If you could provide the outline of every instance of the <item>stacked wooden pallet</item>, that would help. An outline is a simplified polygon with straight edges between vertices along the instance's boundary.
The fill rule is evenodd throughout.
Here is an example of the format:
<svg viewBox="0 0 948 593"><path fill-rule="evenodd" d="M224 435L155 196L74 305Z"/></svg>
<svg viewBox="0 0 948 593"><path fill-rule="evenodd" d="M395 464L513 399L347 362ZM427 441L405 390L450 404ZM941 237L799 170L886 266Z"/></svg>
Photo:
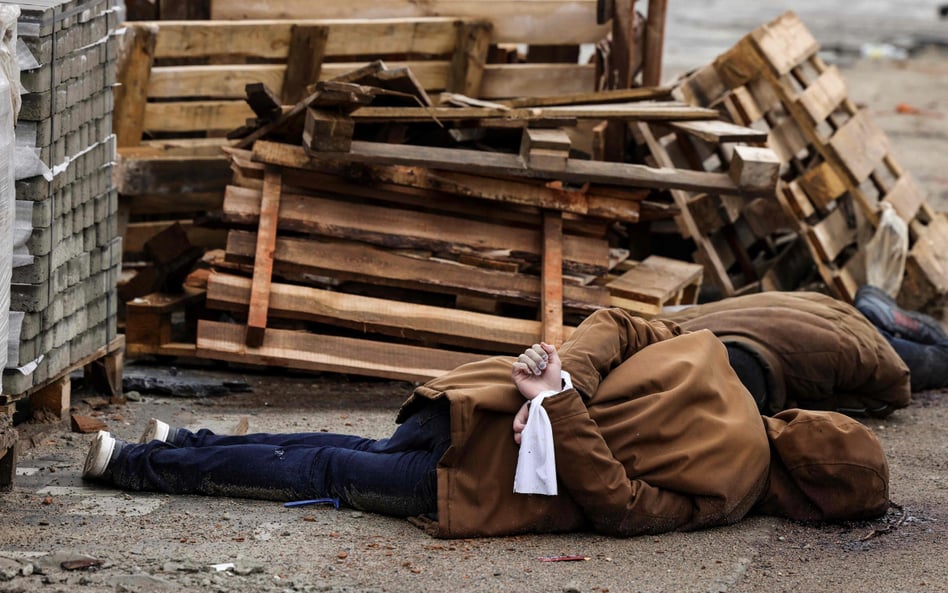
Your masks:
<svg viewBox="0 0 948 593"><path fill-rule="evenodd" d="M244 100L247 84L265 84L286 104L294 104L314 81L347 72L367 58L391 58L390 67L409 66L421 85L432 93L443 90L466 91L481 78L478 66L484 62L489 25L483 21L448 18L413 19L274 21L191 21L126 23L119 69L115 117L119 154L115 179L128 225L123 225L129 262L139 258L146 241L176 221L184 227L192 243L205 248L223 247L224 235L193 223L209 211L219 211L230 173L228 160L220 147L232 144L225 135L256 116Z"/></svg>
<svg viewBox="0 0 948 593"><path fill-rule="evenodd" d="M850 300L866 277L863 244L878 223L883 202L890 204L910 228L910 248L900 300L907 307L920 309L944 297L948 289L948 221L929 207L922 192L893 156L885 134L877 127L866 109L857 107L849 98L838 68L825 64L818 54L819 45L797 16L790 12L755 30L710 65L690 75L681 85L682 96L692 104L716 107L727 113L734 122L767 131L769 144L777 151L781 162L781 181L778 195L808 247L825 283L841 298Z"/></svg>
<svg viewBox="0 0 948 593"><path fill-rule="evenodd" d="M219 210L229 172L220 147L228 144L226 133L243 125L253 114L242 100L247 83L265 83L286 106L301 98L305 86L376 59L384 59L391 68L407 67L432 97L443 90L486 99L590 93L599 88L627 88L643 59L633 31L634 10L628 0L605 4L592 0L547 0L527 3L510 0L479 2L415 2L384 0L379 2L223 3L206 1L188 2L129 2L130 14L154 18L211 19L137 22L126 23L118 69L115 122L119 151L116 178L120 196L127 265L141 259L146 241L177 220L184 228L193 244L209 248L224 245L222 234L195 223L206 212ZM592 47L598 47L599 62L588 58ZM621 139L610 144L613 153L622 148ZM659 29L652 26L647 33L653 38ZM654 54L660 59L660 42Z"/></svg>
<svg viewBox="0 0 948 593"><path fill-rule="evenodd" d="M112 34L117 25L117 14L109 0L38 0L20 5L18 34L30 56L20 54L20 64L32 64L20 74L26 91L16 127L18 146L26 146L38 156L49 173L22 178L16 182L17 224L24 238L12 272L10 345L7 370L3 372L3 405L10 406L25 396L48 400L54 413L62 414L68 406L68 373L94 362L111 368L112 389L117 388L114 377L122 339L117 333L117 306L116 285L121 265L121 243L116 224L118 201L111 179L116 144L111 132L112 92L115 55Z"/></svg>
<svg viewBox="0 0 948 593"><path fill-rule="evenodd" d="M616 223L635 223L643 218L643 201L651 190L669 189L742 195L772 195L774 186L720 173L588 160L578 156L569 132L576 122L588 119L622 121L700 121L716 117L716 112L672 102L630 101L629 97L657 92L640 90L604 94L597 103L560 98L561 105L521 108L520 104L464 106L374 106L370 98L386 96L364 86L336 81L318 84L313 94L284 115L280 142L261 137L244 149L230 149L234 178L224 194L223 221L230 227L225 254L212 259L213 270L201 287L178 296L152 295L129 303L126 324L130 354L188 354L188 344L174 340L170 313L193 307L198 332L190 354L216 359L416 380L427 378L486 353L515 352L540 339L561 342L577 321L598 308L617 304L654 316L665 304L694 303L701 280L701 266L657 257L627 263L628 253L607 240ZM376 136L428 137L432 127L464 146L380 143L361 139L363 129ZM292 113L305 115L290 141ZM470 137L482 146L503 146L503 150L472 150ZM222 312L238 323L221 321ZM203 298L209 311L197 310Z"/></svg>
<svg viewBox="0 0 948 593"><path fill-rule="evenodd" d="M763 290L794 290L813 265L796 233L795 225L785 216L775 195L753 196L677 190L669 192L680 211L677 217L677 232L695 243L693 259L704 266L707 278L720 296L730 296ZM745 186L775 187L780 167L778 155L766 145L767 133L721 121L679 123L672 125L640 123L637 131L654 161L661 166L726 173Z"/></svg>

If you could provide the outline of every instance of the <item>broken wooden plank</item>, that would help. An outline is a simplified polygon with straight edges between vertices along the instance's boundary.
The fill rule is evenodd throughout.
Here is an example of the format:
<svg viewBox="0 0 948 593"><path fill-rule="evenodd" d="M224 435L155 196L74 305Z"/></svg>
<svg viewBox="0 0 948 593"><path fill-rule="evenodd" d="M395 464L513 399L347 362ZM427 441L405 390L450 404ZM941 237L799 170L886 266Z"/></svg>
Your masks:
<svg viewBox="0 0 948 593"><path fill-rule="evenodd" d="M304 123L303 136L304 146L314 151L339 152L349 152L355 127L353 119L349 116L328 111L309 108L306 112Z"/></svg>
<svg viewBox="0 0 948 593"><path fill-rule="evenodd" d="M156 150L145 147L130 147L119 152L113 175L117 191L123 195L177 194L195 192L203 192L219 190L227 184L231 177L228 160L222 155L217 157L203 156L156 156Z"/></svg>
<svg viewBox="0 0 948 593"><path fill-rule="evenodd" d="M565 337L563 322L563 230L562 212L543 212L543 246L541 275L542 287L541 305L542 337L545 342L560 347Z"/></svg>
<svg viewBox="0 0 948 593"><path fill-rule="evenodd" d="M294 26L328 26L332 32L327 41L324 55L334 57L400 54L431 55L445 55L453 53L457 39L455 27L456 18L438 17L417 18L355 19L328 21L318 19L198 21L161 21L155 58L187 58L217 56L243 56L274 59L286 59L291 45L291 32Z"/></svg>
<svg viewBox="0 0 948 593"><path fill-rule="evenodd" d="M330 27L323 25L314 25L296 24L291 27L286 71L281 91L283 104L292 105L303 99L307 95L306 87L319 81L324 57L326 53Z"/></svg>
<svg viewBox="0 0 948 593"><path fill-rule="evenodd" d="M446 87L447 91L462 94L468 96L479 96L489 47L491 40L492 24L485 22L468 23L459 21L456 25L457 40L453 54Z"/></svg>
<svg viewBox="0 0 948 593"><path fill-rule="evenodd" d="M703 121L673 122L669 125L674 129L695 136L710 143L717 144L728 142L767 142L767 132L734 124L721 120Z"/></svg>
<svg viewBox="0 0 948 593"><path fill-rule="evenodd" d="M196 355L200 357L237 362L244 364L273 365L311 371L353 374L407 381L425 381L438 376L463 364L484 358L483 354L462 353L439 349L278 329L267 329L261 346L257 349L246 346L246 326L203 320L199 320L197 334Z"/></svg>
<svg viewBox="0 0 948 593"><path fill-rule="evenodd" d="M683 304L685 288L695 285L700 285L703 269L701 265L660 256L651 255L615 279L607 283L611 301L614 306L621 306L646 315L653 316L659 314L663 306Z"/></svg>
<svg viewBox="0 0 948 593"><path fill-rule="evenodd" d="M359 122L406 122L494 119L531 121L542 119L568 118L573 119L614 119L644 121L709 120L719 117L718 112L712 109L691 106L675 101L639 101L639 102L580 105L560 105L530 108L453 107L362 107L351 115Z"/></svg>
<svg viewBox="0 0 948 593"><path fill-rule="evenodd" d="M289 193L283 193L280 202L279 229L347 239L355 239L392 248L426 249L446 253L497 251L512 254L538 262L541 257L541 239L539 230L519 228L473 220L461 220L456 217L368 205ZM564 242L565 269L581 273L603 274L608 267L608 245L606 241L589 237L568 236ZM260 192L228 185L223 211L224 220L238 224L256 224L260 213Z"/></svg>
<svg viewBox="0 0 948 593"><path fill-rule="evenodd" d="M774 151L768 148L739 145L734 147L732 156L729 164L728 173L734 182L741 188L751 188L763 193L771 193L775 192L780 170L780 161Z"/></svg>
<svg viewBox="0 0 948 593"><path fill-rule="evenodd" d="M114 105L113 122L118 147L135 146L142 142L143 124L150 77L154 57L158 28L154 25L129 26L121 39L121 46L116 66L116 86L114 92Z"/></svg>
<svg viewBox="0 0 948 593"><path fill-rule="evenodd" d="M349 153L319 153L307 154L302 147L263 141L253 144L253 160L302 169L312 168L319 171L319 166L310 163L326 160L365 162L372 164L417 166L490 175L503 175L534 178L549 178L582 183L588 182L629 187L664 189L676 188L692 191L708 191L739 195L741 191L725 173L711 173L683 170L670 167L658 169L642 165L593 161L569 160L565 171L548 171L526 168L518 156L514 155L466 150L404 145L393 145L358 141L354 141Z"/></svg>
<svg viewBox="0 0 948 593"><path fill-rule="evenodd" d="M255 251L254 270L247 325L247 344L254 347L261 345L267 325L267 315L269 303L273 264L273 257L276 241L282 189L282 177L279 167L268 166L265 171L257 234L257 242Z"/></svg>
<svg viewBox="0 0 948 593"><path fill-rule="evenodd" d="M540 305L541 283L537 276L495 270L460 264L449 260L412 257L390 250L353 242L299 239L278 237L275 252L275 271L278 275L308 277L325 276L377 285L419 289L438 293L483 296L508 302L535 305ZM572 310L589 312L607 305L607 292L603 288L568 285L564 287L564 305ZM251 232L231 230L227 240L227 260L236 263L252 263L256 239Z"/></svg>
<svg viewBox="0 0 948 593"><path fill-rule="evenodd" d="M535 129L525 128L522 135L520 150L520 157L528 166L552 170L565 170L569 154L571 141L569 136L564 130L556 129Z"/></svg>
<svg viewBox="0 0 948 593"><path fill-rule="evenodd" d="M528 2L511 2L507 0L430 0L423 3L387 2L381 3L376 0L350 0L346 2L312 2L308 0L255 1L249 0L215 1L211 5L212 19L267 19L279 14L281 18L308 19L355 19L371 14L375 18L410 17L414 18L447 15L471 19L489 15L494 22L493 43L550 44L554 45L595 43L604 38L609 30L608 25L596 24L596 0L539 0Z"/></svg>
<svg viewBox="0 0 948 593"><path fill-rule="evenodd" d="M479 350L518 353L527 345L535 343L541 339L542 324L538 321L483 314L449 308L407 303L384 299L283 283L273 283L270 307L272 317L309 321L411 340L439 343ZM247 311L251 292L251 279L229 274L213 273L208 277L207 302L208 307L243 313ZM567 328L567 334L574 328Z"/></svg>
<svg viewBox="0 0 948 593"><path fill-rule="evenodd" d="M498 101L502 105L513 108L545 107L565 105L606 103L624 103L634 101L658 101L672 99L672 89L668 87L637 87L629 89L611 89L578 93L546 96L520 97Z"/></svg>
<svg viewBox="0 0 948 593"><path fill-rule="evenodd" d="M356 164L334 161L312 162L309 171L284 166L284 176L288 186L319 190L333 177L336 184L343 184L342 178L353 180L346 188L346 193L357 193L357 187L371 193L373 184L385 183L475 198L563 211L592 217L633 222L638 222L641 201L648 196L648 191L590 185L575 189L564 189L561 183L489 177L453 171L436 170L420 167ZM250 161L252 153L244 150L245 156L236 157L241 174L254 177L262 174L262 164Z"/></svg>

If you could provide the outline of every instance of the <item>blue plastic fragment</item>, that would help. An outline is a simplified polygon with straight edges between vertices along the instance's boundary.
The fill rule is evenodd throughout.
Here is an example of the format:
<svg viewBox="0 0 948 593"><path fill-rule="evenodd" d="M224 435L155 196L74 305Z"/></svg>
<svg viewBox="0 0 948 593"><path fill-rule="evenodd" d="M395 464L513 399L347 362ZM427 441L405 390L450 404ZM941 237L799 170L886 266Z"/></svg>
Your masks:
<svg viewBox="0 0 948 593"><path fill-rule="evenodd" d="M286 508L310 505L319 504L332 504L336 510L340 507L340 502L338 497L329 497L327 498L323 498L304 500L287 502L283 504Z"/></svg>

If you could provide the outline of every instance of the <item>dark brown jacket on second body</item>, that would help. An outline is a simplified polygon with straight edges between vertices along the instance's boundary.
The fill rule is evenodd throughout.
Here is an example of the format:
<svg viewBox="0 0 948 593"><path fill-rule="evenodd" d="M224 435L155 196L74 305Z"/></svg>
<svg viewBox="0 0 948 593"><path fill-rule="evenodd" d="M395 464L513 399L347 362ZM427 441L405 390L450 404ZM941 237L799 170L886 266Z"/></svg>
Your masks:
<svg viewBox="0 0 948 593"><path fill-rule="evenodd" d="M908 368L884 337L857 309L849 304L815 292L767 292L731 298L689 308L664 316L688 331L708 329L724 342L737 342L758 353L768 372L769 412L775 413L788 408L834 410L849 414L865 414L882 417L909 404L911 393Z"/></svg>

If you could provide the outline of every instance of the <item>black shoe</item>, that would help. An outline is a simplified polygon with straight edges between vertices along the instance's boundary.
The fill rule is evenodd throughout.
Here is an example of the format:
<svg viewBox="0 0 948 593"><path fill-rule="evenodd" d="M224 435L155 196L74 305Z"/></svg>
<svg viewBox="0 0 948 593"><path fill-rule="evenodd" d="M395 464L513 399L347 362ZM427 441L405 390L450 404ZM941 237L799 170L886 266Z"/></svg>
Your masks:
<svg viewBox="0 0 948 593"><path fill-rule="evenodd" d="M934 344L948 339L948 335L940 324L933 318L920 312L908 311L899 307L894 299L883 290L871 285L863 285L858 289L854 303L857 309L878 328L892 335L908 340L925 344Z"/></svg>

